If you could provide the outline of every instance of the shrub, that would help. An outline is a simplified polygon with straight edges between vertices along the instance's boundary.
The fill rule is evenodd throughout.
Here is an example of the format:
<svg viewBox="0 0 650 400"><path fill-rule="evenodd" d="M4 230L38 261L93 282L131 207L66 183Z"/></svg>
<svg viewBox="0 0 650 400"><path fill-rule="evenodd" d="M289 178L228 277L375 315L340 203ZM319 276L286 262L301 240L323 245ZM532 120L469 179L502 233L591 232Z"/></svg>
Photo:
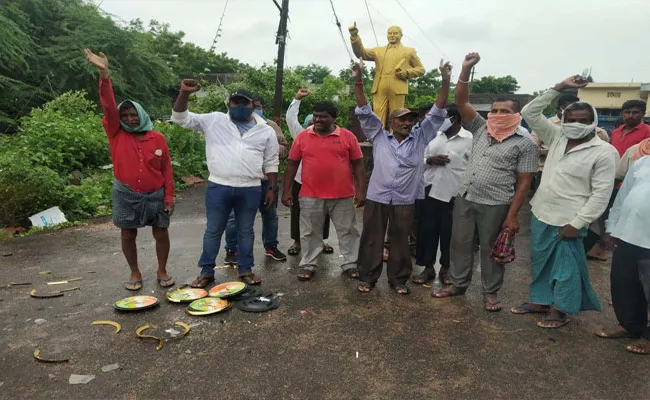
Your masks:
<svg viewBox="0 0 650 400"><path fill-rule="evenodd" d="M32 166L29 161L16 155L12 156L5 155L0 157L0 226L8 226L27 225L27 218L31 215L54 206L60 206L64 199L64 192L65 182L56 172L45 166Z"/></svg>
<svg viewBox="0 0 650 400"><path fill-rule="evenodd" d="M57 172L60 176L64 177L72 170L92 169L110 163L108 141L102 127L100 117L92 111L93 104L87 100L82 92L69 92L46 104L41 108L35 109L27 116L21 119L21 128L19 134L3 139L0 148L3 153L17 155L30 161L32 165L45 166Z"/></svg>
<svg viewBox="0 0 650 400"><path fill-rule="evenodd" d="M180 182L180 178L188 176L196 176L207 177L208 173L205 161L205 141L201 134L196 132L187 130L177 125L166 122L155 122L154 129L159 131L165 135L170 151L173 166L175 181Z"/></svg>
<svg viewBox="0 0 650 400"><path fill-rule="evenodd" d="M66 186L64 192L64 200L62 204L62 209L68 220L73 221L89 218L95 216L109 214L111 203L112 188L114 179L111 171L107 171L82 179L80 186L70 185Z"/></svg>

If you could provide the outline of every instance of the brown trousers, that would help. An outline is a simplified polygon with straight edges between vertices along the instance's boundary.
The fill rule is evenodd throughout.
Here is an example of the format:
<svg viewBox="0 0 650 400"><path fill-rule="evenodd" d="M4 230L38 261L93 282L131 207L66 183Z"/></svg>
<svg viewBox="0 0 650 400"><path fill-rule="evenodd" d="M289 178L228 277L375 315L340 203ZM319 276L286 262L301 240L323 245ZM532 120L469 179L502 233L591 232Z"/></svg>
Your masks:
<svg viewBox="0 0 650 400"><path fill-rule="evenodd" d="M405 284L411 275L412 269L409 241L409 235L411 231L415 212L415 205L387 205L368 200L365 206L363 220L363 230L361 238L358 261L361 282L376 283L382 274L384 239L388 225L389 252L389 258L387 262L387 275L389 284L394 285Z"/></svg>

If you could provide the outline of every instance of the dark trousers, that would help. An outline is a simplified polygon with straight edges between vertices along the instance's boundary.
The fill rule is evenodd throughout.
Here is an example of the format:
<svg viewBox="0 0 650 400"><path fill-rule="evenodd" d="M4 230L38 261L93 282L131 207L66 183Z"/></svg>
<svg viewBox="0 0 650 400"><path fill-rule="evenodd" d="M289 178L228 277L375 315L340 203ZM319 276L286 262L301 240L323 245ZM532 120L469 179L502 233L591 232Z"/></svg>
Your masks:
<svg viewBox="0 0 650 400"><path fill-rule="evenodd" d="M611 271L611 291L613 305L619 324L634 337L643 337L650 340L650 329L648 325L648 300L650 281L650 249L642 248L620 240L613 255Z"/></svg>
<svg viewBox="0 0 650 400"><path fill-rule="evenodd" d="M601 236L593 231L589 230L587 236L584 240L583 243L586 255L601 239ZM619 190L618 188L614 187L607 207L603 215L599 218L598 223L604 226L604 221L606 221L608 217L610 209L612 207ZM601 231L602 234L602 228Z"/></svg>
<svg viewBox="0 0 650 400"><path fill-rule="evenodd" d="M409 237L415 212L415 205L387 205L368 200L364 208L363 225L359 253L359 263L360 281L372 283L377 282L382 272L383 260L384 237L388 225L389 255L387 263L387 273L388 281L392 286L406 283L412 272L409 244Z"/></svg>
<svg viewBox="0 0 650 400"><path fill-rule="evenodd" d="M298 198L299 200L299 193L302 185L296 181L293 181L291 189L292 195L294 202L291 208L290 220L291 222L291 238L295 241L300 241L300 208ZM329 235L330 225L330 219L329 215L327 215L324 222L323 229L323 238L324 240L328 239Z"/></svg>
<svg viewBox="0 0 650 400"><path fill-rule="evenodd" d="M418 227L417 236L418 238L416 250L416 264L428 268L434 268L439 242L441 254L440 261L441 268L450 268L450 248L452 227L453 203L453 198L448 202L441 201L428 196L432 186L425 187L425 199L418 202L417 213Z"/></svg>

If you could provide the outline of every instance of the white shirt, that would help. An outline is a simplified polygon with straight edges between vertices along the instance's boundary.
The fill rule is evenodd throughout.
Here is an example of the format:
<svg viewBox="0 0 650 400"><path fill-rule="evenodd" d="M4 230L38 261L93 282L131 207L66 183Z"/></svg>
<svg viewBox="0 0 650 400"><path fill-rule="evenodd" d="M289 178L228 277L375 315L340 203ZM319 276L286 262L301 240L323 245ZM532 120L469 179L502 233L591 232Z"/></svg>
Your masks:
<svg viewBox="0 0 650 400"><path fill-rule="evenodd" d="M242 135L236 126L231 120L229 114L218 112L206 114L197 114L187 111L181 112L173 111L171 121L184 128L204 133L206 141L206 158L208 169L210 173L209 180L217 184L234 187L250 187L259 186L266 173L277 173L279 164L279 145L274 131L263 118L256 114L252 114L257 124Z"/></svg>
<svg viewBox="0 0 650 400"><path fill-rule="evenodd" d="M645 156L636 161L631 165L610 211L605 230L613 236L626 242L650 250L650 201L647 201L650 197L650 156Z"/></svg>
<svg viewBox="0 0 650 400"><path fill-rule="evenodd" d="M424 155L424 182L425 186L433 185L428 196L444 202L449 202L458 192L462 175L469 163L471 154L473 135L462 127L459 132L450 139L445 133L441 132L427 145ZM426 162L427 158L437 155L448 155L451 162L443 166L435 165L428 165Z"/></svg>
<svg viewBox="0 0 650 400"><path fill-rule="evenodd" d="M561 127L554 124L543 116L542 112L560 93L554 90L549 90L525 106L521 113L528 124L537 135L549 148L540 185L531 202L533 214L541 221L549 225L560 227L569 224L578 229L586 227L603 214L609 202L614 184L615 173L619 157L615 148L595 135L592 139L573 148L565 154L568 140L562 132Z"/></svg>
<svg viewBox="0 0 650 400"><path fill-rule="evenodd" d="M301 102L302 101L294 98L291 103L286 113L286 121L291 135L294 140L298 134L305 129L298 121L299 110ZM296 175L294 179L296 182L301 183L302 165L302 161L298 167Z"/></svg>

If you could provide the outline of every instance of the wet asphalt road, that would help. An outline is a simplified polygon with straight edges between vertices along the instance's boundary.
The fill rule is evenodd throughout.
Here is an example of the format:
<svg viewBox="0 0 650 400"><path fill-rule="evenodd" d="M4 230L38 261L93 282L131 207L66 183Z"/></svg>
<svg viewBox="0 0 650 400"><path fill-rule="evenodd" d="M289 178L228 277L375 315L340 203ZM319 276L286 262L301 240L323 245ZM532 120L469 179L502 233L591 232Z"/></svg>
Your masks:
<svg viewBox="0 0 650 400"><path fill-rule="evenodd" d="M567 399L650 398L650 380L646 377L650 359L625 352L625 341L601 340L593 334L599 327L616 323L609 306L609 263L590 263L592 280L604 311L581 314L562 330L543 330L535 326L535 316L514 316L507 309L526 298L529 277L528 208L522 212L522 233L517 238L517 261L508 266L502 300L507 308L501 313L486 313L482 308L479 270L468 293L464 298L433 300L427 289L414 287L411 296L398 296L388 289L384 276L375 291L365 295L356 291L354 281L339 276L338 253L321 257L323 267L312 282L298 282L294 274L298 259L292 256L286 263L264 260L260 237L260 219L256 220L256 270L264 279L263 287L280 295L281 307L269 313L249 314L235 309L205 318L185 315L183 306L167 303L155 280L155 252L150 232L141 229L139 240L140 261L145 279L143 293L162 299L160 307L140 313L120 314L111 307L116 300L131 294L121 287L129 273L119 247L119 231L108 222L0 242L0 254L13 253L0 259L0 399L85 399L94 398L129 399L214 398L237 399L529 399ZM199 271L195 266L200 253L204 221L202 185L180 193L171 229L172 247L169 270L179 283L190 282ZM187 337L169 342L158 352L154 342L135 338L135 328L149 322L156 327L149 332L162 334L177 321L195 324ZM45 283L79 276L83 280L56 288L81 287L61 297L52 299L30 299L29 289L51 290ZM280 207L280 239L283 252L290 245L288 209ZM60 364L38 363L31 355L37 346L45 357L70 357L70 362ZM97 377L86 385L69 385L70 374L91 374ZM122 332L115 334L112 327L90 325L92 321L109 319L122 323ZM235 270L218 270L217 281L235 280ZM103 374L100 367L118 362L120 369ZM29 286L4 287L10 282L31 282ZM330 244L338 248L333 229ZM51 275L37 274L48 269Z"/></svg>

